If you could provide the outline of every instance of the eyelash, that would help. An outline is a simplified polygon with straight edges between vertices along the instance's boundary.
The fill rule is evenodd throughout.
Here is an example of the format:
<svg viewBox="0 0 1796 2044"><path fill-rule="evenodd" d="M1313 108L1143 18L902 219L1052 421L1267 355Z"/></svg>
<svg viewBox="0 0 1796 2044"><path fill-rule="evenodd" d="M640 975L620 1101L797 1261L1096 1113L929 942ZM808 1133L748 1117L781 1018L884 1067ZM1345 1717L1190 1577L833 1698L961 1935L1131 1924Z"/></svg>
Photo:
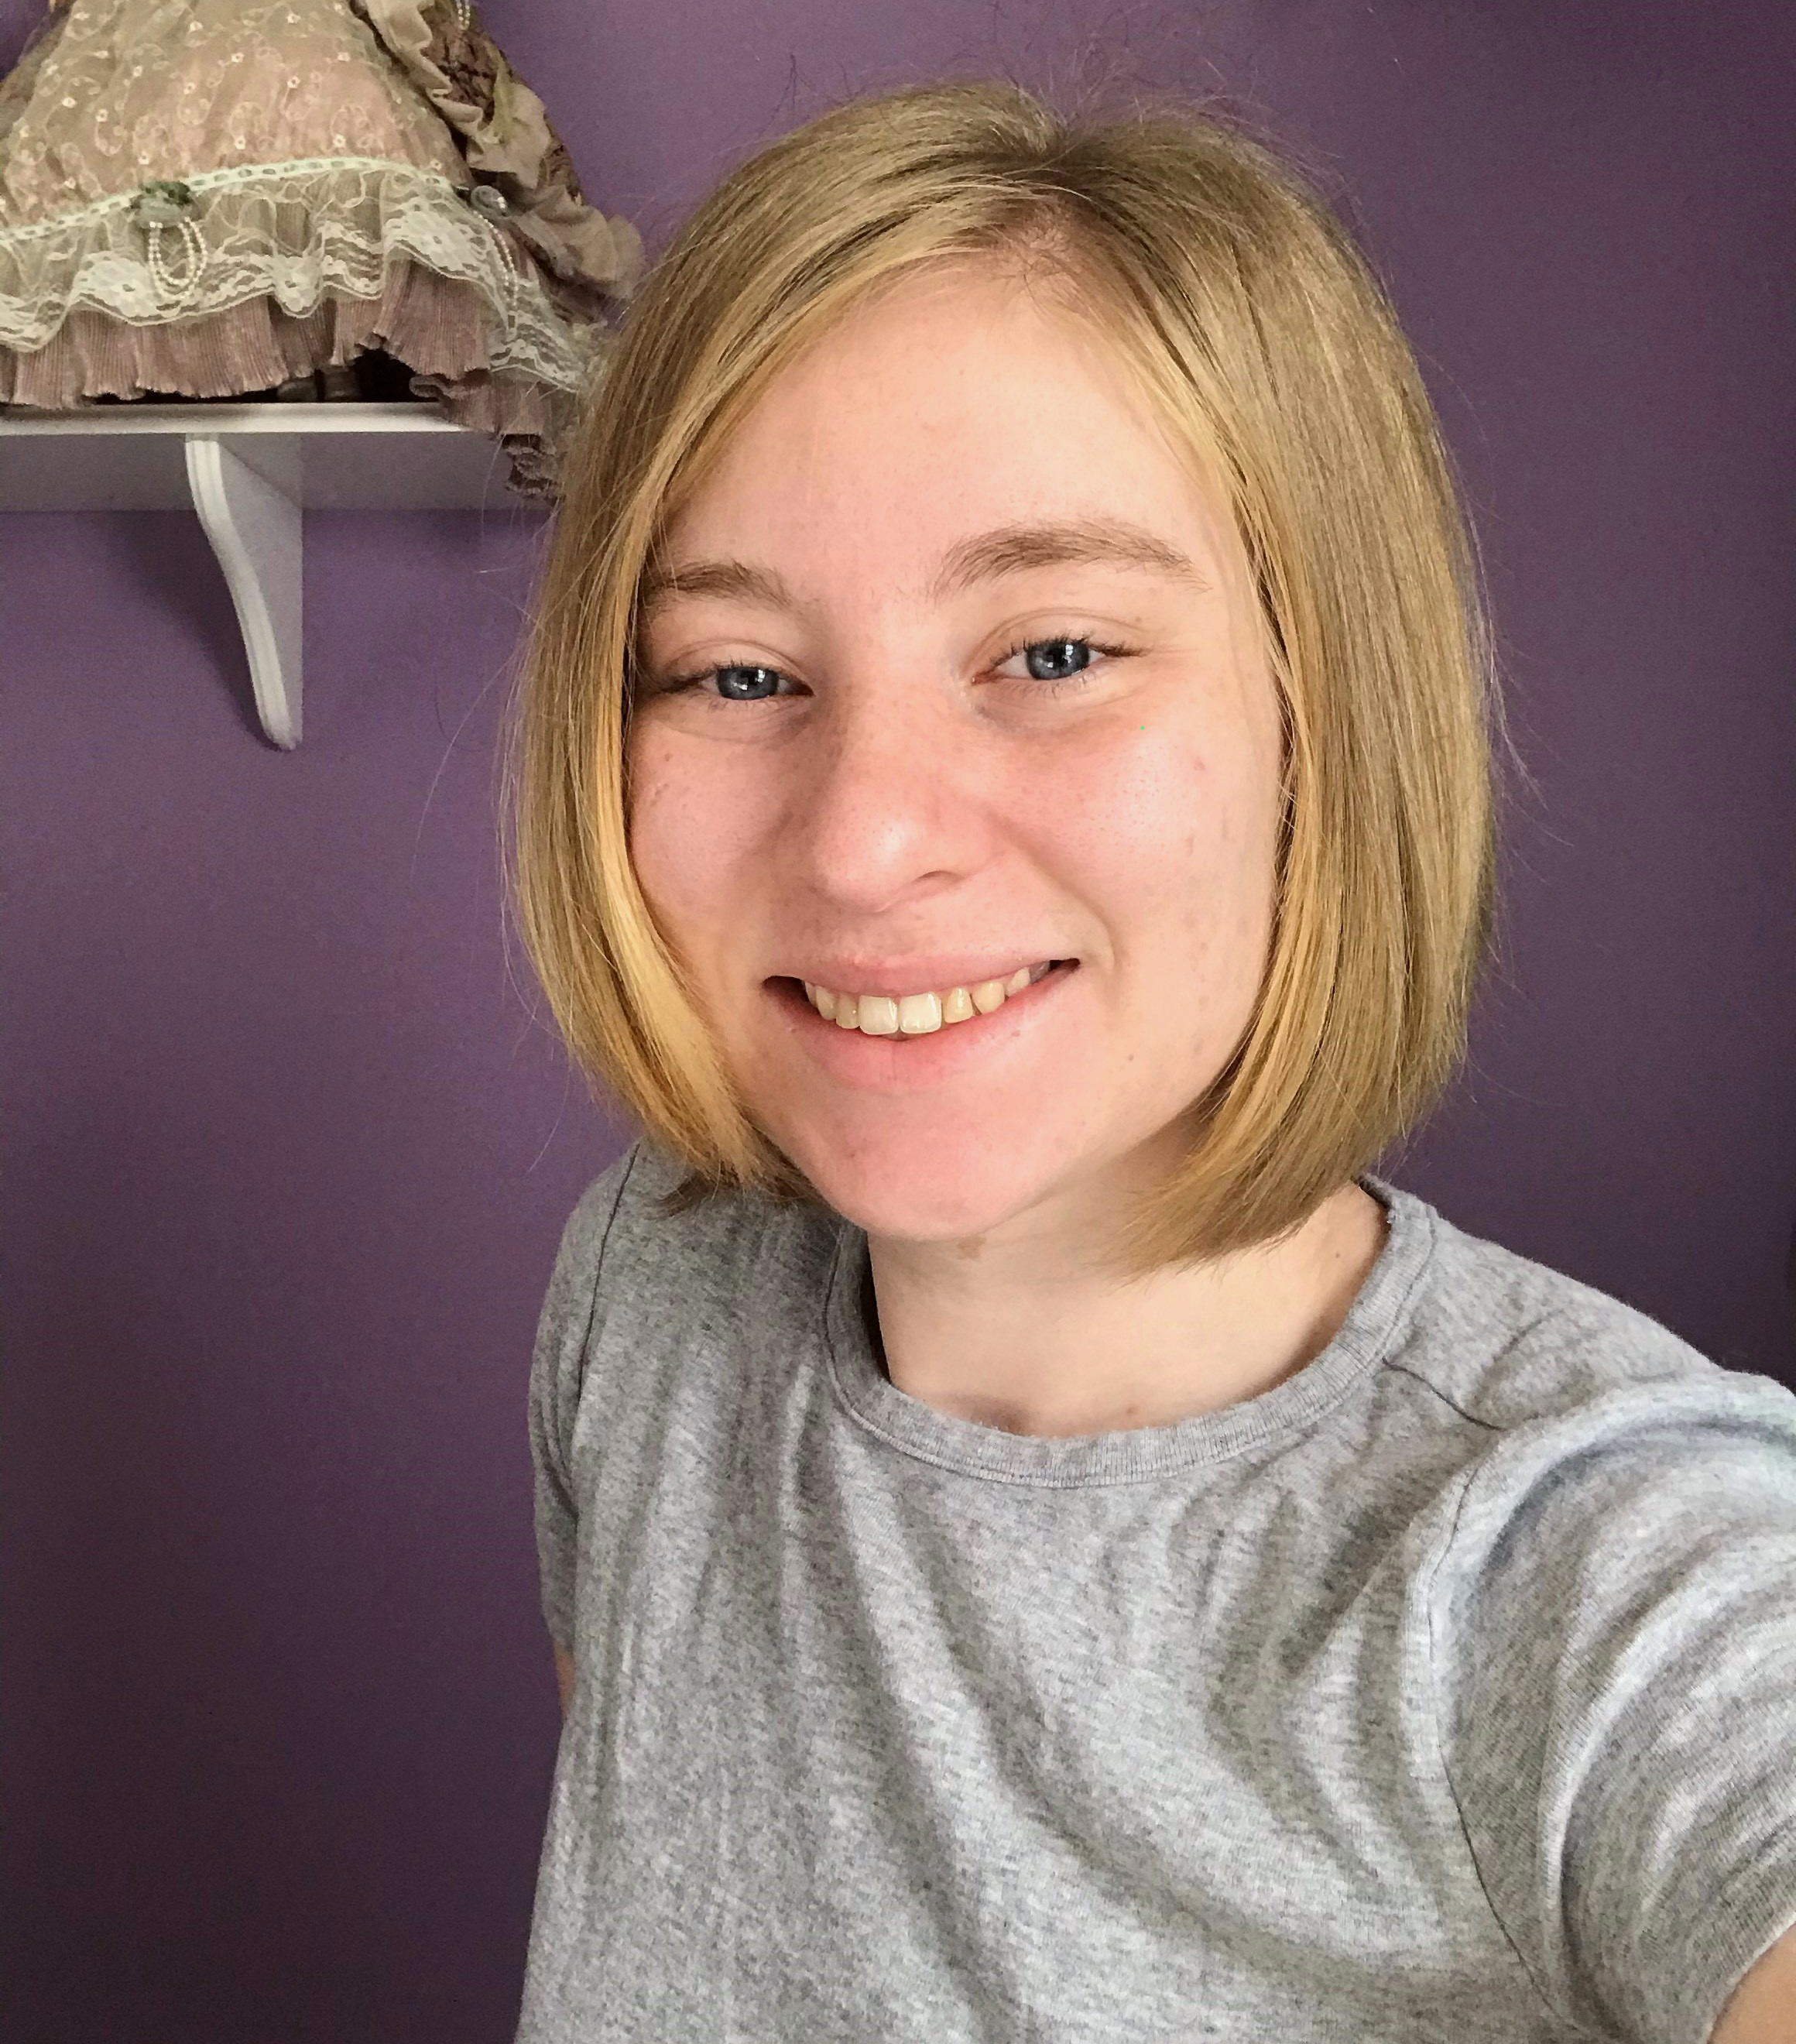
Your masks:
<svg viewBox="0 0 1796 2044"><path fill-rule="evenodd" d="M1002 666L1019 655L1038 647L1082 646L1108 659L1128 658L1136 648L1101 641L1082 634L1063 634L1032 637L1015 643L1000 656L996 664ZM784 670L760 662L721 663L688 675L671 677L655 694L670 694L697 690L699 684L734 667L767 672L789 679ZM1022 677L1026 686L1053 694L1072 689L1084 682L1095 670L1088 667L1060 678ZM758 698L731 698L716 695L707 698L720 704L764 702L781 699L777 697Z"/></svg>

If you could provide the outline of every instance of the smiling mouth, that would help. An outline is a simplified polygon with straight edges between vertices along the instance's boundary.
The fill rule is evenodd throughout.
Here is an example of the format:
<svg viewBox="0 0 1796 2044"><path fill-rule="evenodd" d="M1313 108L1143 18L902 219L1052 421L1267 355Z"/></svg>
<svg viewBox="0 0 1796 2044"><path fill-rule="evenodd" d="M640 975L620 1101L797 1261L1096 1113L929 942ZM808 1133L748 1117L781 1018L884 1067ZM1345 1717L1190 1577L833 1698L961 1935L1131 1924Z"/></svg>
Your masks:
<svg viewBox="0 0 1796 2044"><path fill-rule="evenodd" d="M842 1029L868 1035L902 1038L932 1034L992 1013L1053 973L1076 970L1077 960L1047 960L1031 967L1021 968L1007 979L895 997L865 993L842 993L789 978L782 983L799 990L815 1013Z"/></svg>

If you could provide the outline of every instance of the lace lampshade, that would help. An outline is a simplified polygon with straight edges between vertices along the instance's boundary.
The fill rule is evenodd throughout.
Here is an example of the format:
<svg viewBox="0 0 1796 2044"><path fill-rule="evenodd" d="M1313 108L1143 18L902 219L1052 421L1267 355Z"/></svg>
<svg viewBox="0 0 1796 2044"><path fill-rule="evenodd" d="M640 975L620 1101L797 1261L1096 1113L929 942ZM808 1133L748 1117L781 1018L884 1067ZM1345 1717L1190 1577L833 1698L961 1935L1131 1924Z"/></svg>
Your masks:
<svg viewBox="0 0 1796 2044"><path fill-rule="evenodd" d="M318 372L382 370L464 425L503 437L512 453L515 486L552 494L555 459L584 394L602 375L615 319L640 274L643 247L635 228L589 206L543 107L458 0L74 0L53 8L0 88L0 403L56 410L162 394L205 400L270 392Z"/></svg>

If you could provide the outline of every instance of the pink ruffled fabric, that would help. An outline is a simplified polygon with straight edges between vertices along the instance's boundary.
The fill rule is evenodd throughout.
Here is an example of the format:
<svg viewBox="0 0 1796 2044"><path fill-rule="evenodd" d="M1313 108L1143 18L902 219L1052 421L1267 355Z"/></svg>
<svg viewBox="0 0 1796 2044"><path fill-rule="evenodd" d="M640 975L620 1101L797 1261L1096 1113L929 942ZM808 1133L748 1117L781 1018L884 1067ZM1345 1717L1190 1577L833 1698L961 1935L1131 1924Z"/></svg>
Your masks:
<svg viewBox="0 0 1796 2044"><path fill-rule="evenodd" d="M461 423L508 440L516 487L550 494L558 451L610 348L609 323L640 277L643 249L635 228L591 208L544 111L464 6L441 0L75 0L48 17L0 90L0 402L52 410L155 393L221 400L260 391L378 348L413 372L413 388ZM194 180L183 217L153 234L126 209L152 180ZM173 312L183 263L195 271L214 302ZM280 287L234 289L230 275L251 275L259 244ZM45 304L63 271L71 278L66 302ZM128 304L130 290L155 299L146 317ZM310 294L292 281L315 273L325 281ZM130 280L156 273L155 294Z"/></svg>

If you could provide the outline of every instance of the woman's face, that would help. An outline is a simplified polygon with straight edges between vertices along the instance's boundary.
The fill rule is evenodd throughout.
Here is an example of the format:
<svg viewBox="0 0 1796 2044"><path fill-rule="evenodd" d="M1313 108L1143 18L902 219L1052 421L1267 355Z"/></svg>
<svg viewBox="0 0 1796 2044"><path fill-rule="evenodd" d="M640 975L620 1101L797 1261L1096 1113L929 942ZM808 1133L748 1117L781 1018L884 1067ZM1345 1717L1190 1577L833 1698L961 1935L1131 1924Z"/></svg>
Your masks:
<svg viewBox="0 0 1796 2044"><path fill-rule="evenodd" d="M1179 455L1094 333L1003 275L956 267L907 279L858 309L772 384L669 533L666 560L684 587L645 595L641 688L631 736L631 847L646 897L690 976L757 1123L838 1211L873 1235L927 1241L1084 1226L1122 1186L1149 1181L1158 1139L1226 1063L1249 1020L1268 953L1279 800L1280 721L1241 548L1224 506ZM890 997L977 987L1050 960L1066 962L1000 1006L928 1033L867 1035L821 1016L800 984Z"/></svg>

